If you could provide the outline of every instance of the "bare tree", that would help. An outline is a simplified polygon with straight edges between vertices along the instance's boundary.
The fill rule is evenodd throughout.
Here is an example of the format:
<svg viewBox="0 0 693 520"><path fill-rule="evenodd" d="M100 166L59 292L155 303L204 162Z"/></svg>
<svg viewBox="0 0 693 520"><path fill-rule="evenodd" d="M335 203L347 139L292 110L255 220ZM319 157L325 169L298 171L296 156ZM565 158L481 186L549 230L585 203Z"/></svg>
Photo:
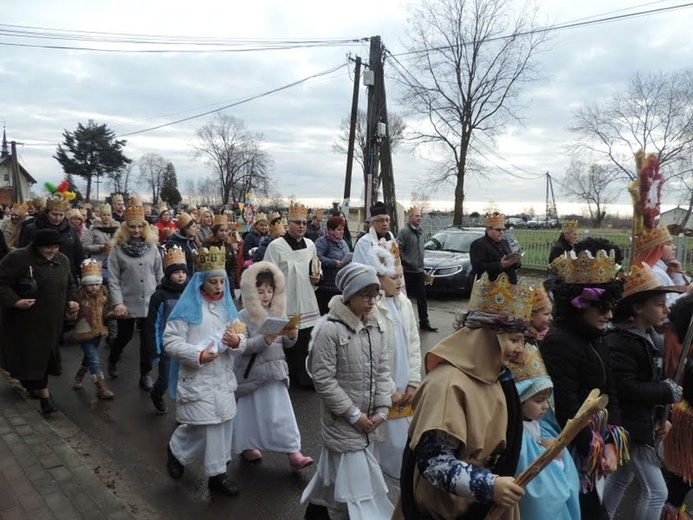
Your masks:
<svg viewBox="0 0 693 520"><path fill-rule="evenodd" d="M146 153L138 160L139 172L139 180L147 189L151 190L153 204L157 204L159 200L159 192L169 165L169 161L160 155L153 153Z"/></svg>
<svg viewBox="0 0 693 520"><path fill-rule="evenodd" d="M222 205L227 205L232 198L243 199L246 192L250 191L257 195L267 195L273 182L270 170L272 162L268 153L261 148L262 134L250 134L246 129L244 122L233 117L217 113L214 119L197 130L196 134L200 141L195 147L195 157L204 159L216 178L220 193Z"/></svg>
<svg viewBox="0 0 693 520"><path fill-rule="evenodd" d="M195 192L196 192L197 200L202 206L213 206L218 205L221 201L220 194L217 185L217 178L213 175L208 176L210 177L198 179Z"/></svg>
<svg viewBox="0 0 693 520"><path fill-rule="evenodd" d="M355 147L354 160L361 166L362 172L362 177L365 181L367 174L366 166L368 162L367 132L368 124L366 111L358 110L355 129ZM394 153L404 141L404 135L407 125L402 117L396 114L388 113L388 127L387 129L391 153ZM333 145L333 151L347 156L350 127L350 118L346 118L341 121L340 126L340 132L335 143ZM373 180L373 192L376 199L381 185L381 171Z"/></svg>
<svg viewBox="0 0 693 520"><path fill-rule="evenodd" d="M517 119L515 100L522 85L536 78L534 58L546 37L545 31L535 31L535 9L528 3L518 10L514 2L507 0L422 0L411 8L409 37L412 43L409 48L412 74L400 78L405 90L403 101L412 113L423 117L427 122L414 132L418 143L431 145L447 156L442 171L442 177L455 183L455 202L453 224L458 225L462 223L466 176L469 172L468 161L472 150L471 141L473 136L490 138L499 132L507 121Z"/></svg>
<svg viewBox="0 0 693 520"><path fill-rule="evenodd" d="M571 129L577 136L577 143L571 148L578 153L588 153L600 163L608 162L616 168L622 178L632 180L636 177L634 155L640 148L647 153L655 153L659 156L660 168L675 163L678 158L690 153L693 143L693 71L689 69L670 73L660 72L646 74L636 73L632 78L625 92L615 94L603 104L588 104L576 111ZM676 169L670 169L669 176L676 175Z"/></svg>
<svg viewBox="0 0 693 520"><path fill-rule="evenodd" d="M564 194L572 200L586 203L594 227L600 227L606 215L606 205L616 202L622 190L613 189L614 181L619 180L619 170L613 167L597 163L589 164L573 158L566 171L565 179L561 184Z"/></svg>
<svg viewBox="0 0 693 520"><path fill-rule="evenodd" d="M113 193L128 193L130 187L130 183L133 176L134 164L130 163L115 171L109 173L108 177L111 181Z"/></svg>
<svg viewBox="0 0 693 520"><path fill-rule="evenodd" d="M430 195L428 192L420 190L413 190L410 195L411 199L410 203L412 207L418 207L422 214L428 212L431 207L431 200Z"/></svg>

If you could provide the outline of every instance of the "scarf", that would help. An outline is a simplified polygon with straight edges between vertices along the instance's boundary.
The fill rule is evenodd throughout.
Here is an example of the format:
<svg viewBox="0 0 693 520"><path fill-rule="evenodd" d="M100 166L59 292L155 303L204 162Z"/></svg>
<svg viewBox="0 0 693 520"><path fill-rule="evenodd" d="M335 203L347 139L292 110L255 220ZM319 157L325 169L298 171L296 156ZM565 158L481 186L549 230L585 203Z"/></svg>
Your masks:
<svg viewBox="0 0 693 520"><path fill-rule="evenodd" d="M334 243L338 243L342 240L341 238L336 236L333 232L329 230L325 230L324 235L323 235L326 239L328 241Z"/></svg>
<svg viewBox="0 0 693 520"><path fill-rule="evenodd" d="M144 240L132 239L127 241L120 245L121 248L125 254L131 257L135 258L139 258L145 255L149 250L151 245Z"/></svg>

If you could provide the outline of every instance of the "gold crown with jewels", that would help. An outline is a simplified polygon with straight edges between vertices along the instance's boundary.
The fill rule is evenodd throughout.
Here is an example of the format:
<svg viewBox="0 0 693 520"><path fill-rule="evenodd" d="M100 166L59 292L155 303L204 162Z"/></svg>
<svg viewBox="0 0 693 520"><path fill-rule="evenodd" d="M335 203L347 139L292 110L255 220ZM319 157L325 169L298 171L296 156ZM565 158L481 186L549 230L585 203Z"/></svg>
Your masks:
<svg viewBox="0 0 693 520"><path fill-rule="evenodd" d="M305 205L297 203L292 203L289 208L288 216L289 220L307 220L308 209Z"/></svg>
<svg viewBox="0 0 693 520"><path fill-rule="evenodd" d="M67 200L62 197L47 197L45 206L47 210L50 211L66 212L70 208L70 204L68 200Z"/></svg>
<svg viewBox="0 0 693 520"><path fill-rule="evenodd" d="M534 286L534 290L535 290L532 302L532 312L537 311L547 306L553 304L542 282Z"/></svg>
<svg viewBox="0 0 693 520"><path fill-rule="evenodd" d="M660 224L659 226L651 229L643 229L635 236L634 245L634 253L636 257L650 249L668 242L672 241L671 234L667 228Z"/></svg>
<svg viewBox="0 0 693 520"><path fill-rule="evenodd" d="M195 254L195 260L196 270L200 271L225 270L226 256L226 251L223 246L219 248L215 246L208 248L202 248L199 252Z"/></svg>
<svg viewBox="0 0 693 520"><path fill-rule="evenodd" d="M516 383L526 380L548 375L546 367L538 347L530 343L525 343L523 358L521 362L513 360L508 365L513 375Z"/></svg>
<svg viewBox="0 0 693 520"><path fill-rule="evenodd" d="M565 220L563 221L562 222L562 231L577 231L578 227L578 221L576 220Z"/></svg>
<svg viewBox="0 0 693 520"><path fill-rule="evenodd" d="M611 250L608 254L605 250L599 250L595 257L589 250L585 250L576 255L574 251L570 251L566 256L566 261L562 276L565 282L571 284L603 284L611 282L615 279L615 251Z"/></svg>
<svg viewBox="0 0 693 520"><path fill-rule="evenodd" d="M535 290L526 279L520 279L517 284L511 284L506 273L501 273L495 281L490 281L487 273L483 273L481 277L474 282L467 311L485 313L506 316L510 318L520 319L529 322L532 310L532 306Z"/></svg>
<svg viewBox="0 0 693 520"><path fill-rule="evenodd" d="M174 245L166 251L163 257L163 263L164 269L172 265L187 265L185 253L179 246Z"/></svg>
<svg viewBox="0 0 693 520"><path fill-rule="evenodd" d="M659 279L647 263L642 262L640 266L636 265L632 266L628 275L625 281L622 299L624 299L632 295L643 292L655 290L663 288Z"/></svg>
<svg viewBox="0 0 693 520"><path fill-rule="evenodd" d="M81 264L81 281L82 285L99 284L103 282L103 268L102 263L94 259L86 259Z"/></svg>

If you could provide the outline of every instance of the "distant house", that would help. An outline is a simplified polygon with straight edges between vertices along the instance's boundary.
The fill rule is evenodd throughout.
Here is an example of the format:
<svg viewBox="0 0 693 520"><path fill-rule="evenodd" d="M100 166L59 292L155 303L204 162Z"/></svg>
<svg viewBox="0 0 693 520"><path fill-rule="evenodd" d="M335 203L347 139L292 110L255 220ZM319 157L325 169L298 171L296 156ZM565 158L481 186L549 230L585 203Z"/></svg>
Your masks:
<svg viewBox="0 0 693 520"><path fill-rule="evenodd" d="M680 225L683 221L687 214L687 210L679 207L677 207L670 210L661 213L660 216L659 222L665 226L676 225ZM687 225L691 225L690 219Z"/></svg>
<svg viewBox="0 0 693 520"><path fill-rule="evenodd" d="M13 156L7 142L5 130L3 129L2 147L0 150L0 204L10 205L14 202L20 202L27 201L30 197L30 188L32 184L36 184L36 181L29 173L19 162L18 157ZM16 154L15 142L12 142L12 151ZM15 163L16 165L16 174L15 171Z"/></svg>

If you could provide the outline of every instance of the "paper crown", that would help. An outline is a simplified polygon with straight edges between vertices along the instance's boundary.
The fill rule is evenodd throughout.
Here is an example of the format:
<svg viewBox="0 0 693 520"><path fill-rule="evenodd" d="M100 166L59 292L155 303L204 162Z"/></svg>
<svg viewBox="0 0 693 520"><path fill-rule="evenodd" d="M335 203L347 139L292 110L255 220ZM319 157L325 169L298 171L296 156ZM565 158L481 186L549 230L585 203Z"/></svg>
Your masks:
<svg viewBox="0 0 693 520"><path fill-rule="evenodd" d="M407 211L407 215L410 217L417 214L421 214L422 211L420 207L416 206L411 206Z"/></svg>
<svg viewBox="0 0 693 520"><path fill-rule="evenodd" d="M33 206L37 209L41 209L46 207L47 198L44 196L40 196L35 198L31 201Z"/></svg>
<svg viewBox="0 0 693 520"><path fill-rule="evenodd" d="M520 279L517 284L511 284L506 273L501 273L495 281L490 281L487 273L483 273L481 277L474 282L468 306L468 312L478 312L503 316L513 319L523 320L529 322L531 315L534 290L526 279Z"/></svg>
<svg viewBox="0 0 693 520"><path fill-rule="evenodd" d="M70 207L69 201L61 197L48 197L45 204L47 211L53 211L66 212Z"/></svg>
<svg viewBox="0 0 693 520"><path fill-rule="evenodd" d="M229 221L228 215L224 214L219 214L221 215L214 215L213 218L213 226L215 226L228 225L228 221Z"/></svg>
<svg viewBox="0 0 693 520"><path fill-rule="evenodd" d="M165 204L159 204L157 207L157 208L159 215L164 212L169 212L170 214L170 211Z"/></svg>
<svg viewBox="0 0 693 520"><path fill-rule="evenodd" d="M270 224L277 219L279 219L281 218L281 214L280 213L276 211L272 211L268 216L268 220L270 223Z"/></svg>
<svg viewBox="0 0 693 520"><path fill-rule="evenodd" d="M125 222L134 222L145 221L144 208L141 206L129 206L124 212L123 217Z"/></svg>
<svg viewBox="0 0 693 520"><path fill-rule="evenodd" d="M185 253L179 246L175 245L166 251L163 257L163 265L165 269L173 265L187 265Z"/></svg>
<svg viewBox="0 0 693 520"><path fill-rule="evenodd" d="M516 382L521 382L530 379L548 375L546 367L538 347L530 343L525 343L524 350L523 361L518 361L514 360L509 363L508 366L512 373Z"/></svg>
<svg viewBox="0 0 693 520"><path fill-rule="evenodd" d="M130 197L129 198L129 205L133 207L138 207L143 206L140 197L134 195Z"/></svg>
<svg viewBox="0 0 693 520"><path fill-rule="evenodd" d="M105 213L108 213L109 215L112 213L112 209L110 205L106 203L99 205L97 209L101 214Z"/></svg>
<svg viewBox="0 0 693 520"><path fill-rule="evenodd" d="M289 220L306 220L308 212L308 208L305 205L297 203L292 203L289 208L288 216Z"/></svg>
<svg viewBox="0 0 693 520"><path fill-rule="evenodd" d="M622 300L635 294L659 289L664 290L660 280L647 263L642 262L640 266L636 265L632 266L625 282Z"/></svg>
<svg viewBox="0 0 693 520"><path fill-rule="evenodd" d="M578 221L576 220L563 220L562 223L562 228L561 226L562 231L577 231L578 227Z"/></svg>
<svg viewBox="0 0 693 520"><path fill-rule="evenodd" d="M20 214L18 215L26 214L28 211L28 205L25 203L21 203L17 202L12 206L11 213L14 214Z"/></svg>
<svg viewBox="0 0 693 520"><path fill-rule="evenodd" d="M120 202L124 202L124 199L122 194L116 193L111 196L111 199L112 203Z"/></svg>
<svg viewBox="0 0 693 520"><path fill-rule="evenodd" d="M537 311L552 304L552 302L543 284L539 283L534 286L534 295L532 301L532 312Z"/></svg>
<svg viewBox="0 0 693 520"><path fill-rule="evenodd" d="M192 216L185 212L181 212L177 217L175 223L177 227L181 230L191 224L194 220Z"/></svg>
<svg viewBox="0 0 693 520"><path fill-rule="evenodd" d="M400 250L398 245L396 241L393 240L390 245L390 252L393 256L394 257L395 267L401 266Z"/></svg>
<svg viewBox="0 0 693 520"><path fill-rule="evenodd" d="M322 218L323 218L325 213L324 210L320 209L317 209L313 211L313 217Z"/></svg>
<svg viewBox="0 0 693 520"><path fill-rule="evenodd" d="M280 216L280 218L273 220L269 227L269 232L272 237L276 238L285 235L285 229L284 224Z"/></svg>
<svg viewBox="0 0 693 520"><path fill-rule="evenodd" d="M643 229L635 235L634 248L634 254L636 258L650 249L668 242L672 240L671 234L667 228L660 224L659 226L651 229Z"/></svg>
<svg viewBox="0 0 693 520"><path fill-rule="evenodd" d="M195 259L196 271L225 270L226 255L226 251L223 246L219 248L213 246L209 248L203 248L197 253L195 253Z"/></svg>
<svg viewBox="0 0 693 520"><path fill-rule="evenodd" d="M549 270L555 275L562 277L564 272L567 261L567 253L564 253L554 259L549 265Z"/></svg>
<svg viewBox="0 0 693 520"><path fill-rule="evenodd" d="M493 213L491 214L487 214L485 218L485 227L500 227L505 228L505 219L504 215L497 213Z"/></svg>
<svg viewBox="0 0 693 520"><path fill-rule="evenodd" d="M598 250L595 258L589 250L583 250L577 256L573 250L566 254L566 260L562 275L565 282L571 284L603 284L611 282L615 279L615 251L611 250L608 254L603 250Z"/></svg>
<svg viewBox="0 0 693 520"><path fill-rule="evenodd" d="M68 220L73 219L71 218L77 217L84 221L85 219L83 215L79 209L73 208L75 209L70 209L66 212L65 217Z"/></svg>
<svg viewBox="0 0 693 520"><path fill-rule="evenodd" d="M258 223L262 221L269 222L267 215L264 213L256 213L254 217L254 223Z"/></svg>
<svg viewBox="0 0 693 520"><path fill-rule="evenodd" d="M103 283L103 268L102 263L94 259L86 259L81 264L81 285L91 285Z"/></svg>

